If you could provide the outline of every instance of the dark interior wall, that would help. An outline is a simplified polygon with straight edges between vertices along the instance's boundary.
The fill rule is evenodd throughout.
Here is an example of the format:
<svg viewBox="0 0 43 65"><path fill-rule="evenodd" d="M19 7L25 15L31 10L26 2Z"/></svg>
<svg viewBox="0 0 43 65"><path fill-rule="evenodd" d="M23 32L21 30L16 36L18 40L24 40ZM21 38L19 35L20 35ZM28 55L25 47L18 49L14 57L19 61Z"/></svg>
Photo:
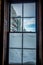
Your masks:
<svg viewBox="0 0 43 65"><path fill-rule="evenodd" d="M0 1L0 45L1 43L1 0ZM0 56L0 65L2 63L2 59L1 58L3 57ZM1 48L1 44L0 47L0 52L2 49ZM1 55L1 52L0 54Z"/></svg>
<svg viewBox="0 0 43 65"><path fill-rule="evenodd" d="M8 18L9 13L8 15L9 9L9 8L8 4L6 0L4 0L4 24L3 28L4 26L3 30L4 28L3 33L3 63L6 59L6 55L7 49L7 38L8 26L9 18L8 20L9 16Z"/></svg>
<svg viewBox="0 0 43 65"><path fill-rule="evenodd" d="M1 30L1 0L0 1L0 32Z"/></svg>
<svg viewBox="0 0 43 65"><path fill-rule="evenodd" d="M41 6L41 0L39 0L39 19L38 17L39 21L39 56L41 63L41 65L42 65L42 13L41 9L42 11Z"/></svg>

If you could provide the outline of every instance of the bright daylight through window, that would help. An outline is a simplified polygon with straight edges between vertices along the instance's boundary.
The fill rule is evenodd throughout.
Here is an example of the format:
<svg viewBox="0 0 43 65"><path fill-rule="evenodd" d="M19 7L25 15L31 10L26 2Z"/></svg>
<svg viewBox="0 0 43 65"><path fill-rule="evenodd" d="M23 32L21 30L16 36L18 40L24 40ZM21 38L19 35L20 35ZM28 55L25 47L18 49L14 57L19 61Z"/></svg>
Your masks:
<svg viewBox="0 0 43 65"><path fill-rule="evenodd" d="M16 4L11 4L10 12L11 10L10 15L10 26L9 39L9 64L21 64L26 65L24 64L29 65L36 65L36 9L35 11L36 7L35 3L14 3Z"/></svg>

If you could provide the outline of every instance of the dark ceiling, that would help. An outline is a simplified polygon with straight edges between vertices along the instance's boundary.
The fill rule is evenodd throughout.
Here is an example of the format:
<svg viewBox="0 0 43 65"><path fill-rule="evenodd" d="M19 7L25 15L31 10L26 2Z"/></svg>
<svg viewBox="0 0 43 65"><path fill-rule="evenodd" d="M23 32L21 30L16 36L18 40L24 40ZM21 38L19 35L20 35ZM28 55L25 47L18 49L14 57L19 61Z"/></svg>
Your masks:
<svg viewBox="0 0 43 65"><path fill-rule="evenodd" d="M8 2L13 3L24 3L22 2L26 3L31 2L36 2L36 0L7 0Z"/></svg>

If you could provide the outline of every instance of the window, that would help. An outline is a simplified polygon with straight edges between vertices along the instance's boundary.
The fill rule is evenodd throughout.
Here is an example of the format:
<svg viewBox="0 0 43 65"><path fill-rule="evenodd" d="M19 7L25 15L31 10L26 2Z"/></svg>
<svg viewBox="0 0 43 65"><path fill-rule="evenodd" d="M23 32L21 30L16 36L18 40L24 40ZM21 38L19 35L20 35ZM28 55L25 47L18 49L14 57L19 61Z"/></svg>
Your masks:
<svg viewBox="0 0 43 65"><path fill-rule="evenodd" d="M24 64L29 65L29 64L32 65L36 65L36 3L17 3L15 4L11 4L11 6L10 11L11 9L10 16L10 26L9 39L9 64L21 64L26 65Z"/></svg>

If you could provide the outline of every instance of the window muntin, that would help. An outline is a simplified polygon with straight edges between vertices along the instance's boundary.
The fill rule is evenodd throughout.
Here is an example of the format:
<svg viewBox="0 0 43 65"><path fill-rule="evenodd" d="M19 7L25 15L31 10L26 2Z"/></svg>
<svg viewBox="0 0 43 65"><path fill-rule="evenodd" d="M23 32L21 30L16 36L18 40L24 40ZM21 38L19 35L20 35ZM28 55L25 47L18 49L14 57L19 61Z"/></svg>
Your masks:
<svg viewBox="0 0 43 65"><path fill-rule="evenodd" d="M9 64L11 64L12 63L13 64L14 63L15 64L16 63L16 64L19 63L20 64L21 63L22 64L23 63L23 64L27 64L28 61L29 63L31 62L32 64L36 64L36 15L35 14L36 12L35 11L37 11L35 10L36 8L35 8L35 3L10 4L13 5L13 8L16 9L16 11L18 11L17 15L13 15L13 16L12 15L10 16L10 22L11 22L11 18L15 20L15 19L17 20L19 17L21 20L20 22L21 22L21 25L20 26L21 26L21 30L18 31L18 30L16 30L16 27L14 27L12 26L13 27L13 30L15 30L15 31L12 31L11 26L10 26L10 33L9 34L13 34L14 35L14 34L17 34L18 38L19 39L20 36L20 40L18 41L18 40L16 40L17 38L15 40L14 42L16 41L17 42L17 44L14 43L10 43L12 40L11 41L9 40L10 42L9 42L9 50L11 50L12 52L15 52L14 54L14 56L16 55L16 52L12 50L15 50L15 49L18 50L17 52L18 52L17 54L19 53L19 50L23 50L20 52L20 62L19 61L18 62L16 60L10 61L11 59L10 55L9 55ZM31 25L29 24L29 26L27 25L28 28L27 30L24 29L26 28L25 24L27 24L27 23L31 23ZM20 5L19 10L17 10L18 7L17 5ZM19 44L19 41L20 41L20 45L16 45ZM28 54L28 58L27 57L26 53ZM20 10L22 14L19 13ZM32 57L32 59L30 58L29 57ZM32 55L35 57L32 57ZM15 57L12 58L15 59ZM9 24L12 25L11 23ZM17 8L15 8L17 6ZM16 23L18 23L15 21ZM26 42L26 40L28 41ZM24 58L24 56L26 57ZM11 11L12 14L12 11ZM20 14L20 17L19 14ZM26 36L27 36L27 39ZM26 9L26 8L28 8ZM26 14L26 13L28 13ZM29 30L29 29L31 29ZM12 37L10 36L10 37ZM30 36L28 37L28 36ZM30 39L30 38L32 38ZM26 45L26 44L28 44ZM18 50L18 49L20 49ZM10 54L10 52L9 53ZM34 59L35 58L35 60ZM28 59L26 60L26 59ZM34 11L33 10L34 10ZM18 35L19 35L19 36ZM28 39L29 39L29 40ZM28 43L27 43L28 42ZM12 44L12 45L11 44ZM14 44L14 45L13 45ZM31 56L30 56L31 55ZM29 60L30 59L30 60ZM33 60L33 61L32 61Z"/></svg>

